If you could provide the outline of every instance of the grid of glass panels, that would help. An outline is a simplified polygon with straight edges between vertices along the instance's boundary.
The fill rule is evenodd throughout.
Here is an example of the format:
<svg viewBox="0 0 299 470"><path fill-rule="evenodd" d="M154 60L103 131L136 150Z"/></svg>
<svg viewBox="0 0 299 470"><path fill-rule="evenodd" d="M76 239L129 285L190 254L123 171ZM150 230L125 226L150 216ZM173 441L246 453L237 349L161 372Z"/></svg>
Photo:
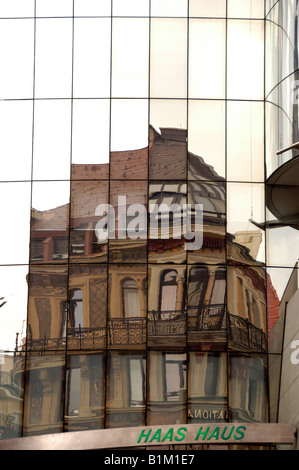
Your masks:
<svg viewBox="0 0 299 470"><path fill-rule="evenodd" d="M62 0L0 0L1 36L7 46L0 52L5 73L0 80L0 113L3 132L0 192L5 202L0 261L3 296L0 315L1 387L11 395L1 401L0 439L55 432L150 424L240 421L264 422L268 420L267 292L265 237L258 225L265 221L264 184L264 0L219 0L212 2L197 0ZM159 204L174 205L179 211L188 203L194 214L197 203L203 205L203 241L200 248L177 234L176 214L158 213L156 232L136 221L136 210L146 209L146 222ZM114 237L104 235L109 221L114 229ZM130 225L140 237L128 237L126 231ZM167 233L167 215L172 229Z"/></svg>

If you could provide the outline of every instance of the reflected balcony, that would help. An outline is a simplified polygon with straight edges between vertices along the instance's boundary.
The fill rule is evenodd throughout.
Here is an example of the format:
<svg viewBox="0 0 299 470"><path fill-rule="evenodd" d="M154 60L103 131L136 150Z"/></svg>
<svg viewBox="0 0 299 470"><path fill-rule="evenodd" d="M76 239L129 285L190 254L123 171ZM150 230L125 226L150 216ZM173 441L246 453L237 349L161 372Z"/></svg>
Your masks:
<svg viewBox="0 0 299 470"><path fill-rule="evenodd" d="M175 346L184 345L186 340L186 312L181 310L162 311L158 310L158 311L153 310L153 311L148 312L148 341L151 346Z"/></svg>
<svg viewBox="0 0 299 470"><path fill-rule="evenodd" d="M228 317L228 336L230 349L246 351L252 351L266 353L268 348L267 345L267 337L264 331L258 328L248 321L248 320L235 315L229 314Z"/></svg>
<svg viewBox="0 0 299 470"><path fill-rule="evenodd" d="M130 317L126 318L113 318L108 321L108 348L118 348L130 346L131 347L136 347L145 346L146 342L146 319L138 317Z"/></svg>
<svg viewBox="0 0 299 470"><path fill-rule="evenodd" d="M67 348L70 350L97 350L105 348L106 344L106 327L96 328L82 328L80 324L78 328L69 328L67 331Z"/></svg>

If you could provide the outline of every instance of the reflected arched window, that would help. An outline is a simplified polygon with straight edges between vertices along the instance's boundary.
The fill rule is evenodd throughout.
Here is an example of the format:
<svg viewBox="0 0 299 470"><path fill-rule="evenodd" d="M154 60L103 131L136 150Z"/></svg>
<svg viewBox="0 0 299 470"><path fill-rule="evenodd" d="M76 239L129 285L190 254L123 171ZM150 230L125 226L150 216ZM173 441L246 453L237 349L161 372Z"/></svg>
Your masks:
<svg viewBox="0 0 299 470"><path fill-rule="evenodd" d="M160 287L160 301L159 310L162 312L171 311L175 311L176 307L177 287L177 270L168 270L163 272L161 276Z"/></svg>
<svg viewBox="0 0 299 470"><path fill-rule="evenodd" d="M70 294L70 324L72 328L76 328L83 327L83 294L81 289L75 288L76 289L71 289Z"/></svg>
<svg viewBox="0 0 299 470"><path fill-rule="evenodd" d="M124 317L136 317L140 316L140 312L139 293L137 286L136 281L132 279L126 279L122 285L123 291L123 295Z"/></svg>

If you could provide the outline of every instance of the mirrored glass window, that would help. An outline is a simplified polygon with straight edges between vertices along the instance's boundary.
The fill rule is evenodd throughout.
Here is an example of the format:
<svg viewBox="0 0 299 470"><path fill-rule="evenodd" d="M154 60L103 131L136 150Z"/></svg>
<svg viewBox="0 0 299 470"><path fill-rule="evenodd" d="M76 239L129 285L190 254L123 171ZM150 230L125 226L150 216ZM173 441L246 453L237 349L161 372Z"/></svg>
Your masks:
<svg viewBox="0 0 299 470"><path fill-rule="evenodd" d="M224 98L225 94L225 46L226 24L225 20L190 20L189 25L189 84L188 93L190 98Z"/></svg>
<svg viewBox="0 0 299 470"><path fill-rule="evenodd" d="M20 353L17 355L0 351L0 389L1 393L0 400L0 439L7 439L18 438L22 436L23 399L24 393L24 375L25 357Z"/></svg>
<svg viewBox="0 0 299 470"><path fill-rule="evenodd" d="M33 75L34 53L34 21L30 19L10 19L9 21L1 20L0 37L1 44L5 44L5 47L2 47L0 53L0 59L1 67L5 72L0 75L0 99L21 99L33 97Z"/></svg>
<svg viewBox="0 0 299 470"><path fill-rule="evenodd" d="M52 19L41 18L36 21L36 40L35 63L35 94L36 98L70 98L72 87L72 18L64 18Z"/></svg>
<svg viewBox="0 0 299 470"><path fill-rule="evenodd" d="M6 18L27 17L34 17L34 0L0 0L0 17Z"/></svg>
<svg viewBox="0 0 299 470"><path fill-rule="evenodd" d="M74 16L111 16L111 0L87 0L89 1L83 0L74 0Z"/></svg>
<svg viewBox="0 0 299 470"><path fill-rule="evenodd" d="M145 98L148 94L148 80L149 58L149 20L137 18L113 18L112 55L112 97L138 97ZM130 34L126 33L130 30Z"/></svg>
<svg viewBox="0 0 299 470"><path fill-rule="evenodd" d="M257 18L264 19L264 0L242 0L240 3L240 0L228 0L228 18Z"/></svg>
<svg viewBox="0 0 299 470"><path fill-rule="evenodd" d="M187 13L188 5L188 0L151 0L151 16L153 17L157 16L158 17L185 17L189 14Z"/></svg>
<svg viewBox="0 0 299 470"><path fill-rule="evenodd" d="M30 210L30 200L31 186L29 182L16 182L14 183L0 183L0 200L6 202L1 204L1 224L2 228L0 237L0 264L27 264L29 255Z"/></svg>
<svg viewBox="0 0 299 470"><path fill-rule="evenodd" d="M149 357L149 373L148 378L149 384L147 421L149 425L160 424L170 424L174 422L178 424L186 422L186 354L181 354L153 351L151 351Z"/></svg>
<svg viewBox="0 0 299 470"><path fill-rule="evenodd" d="M40 180L70 179L70 161L71 139L71 100L35 100L34 134L33 169L33 179Z"/></svg>
<svg viewBox="0 0 299 470"><path fill-rule="evenodd" d="M21 351L25 341L26 334L28 286L27 282L28 266L1 266L0 269L1 284L0 303L0 351Z"/></svg>
<svg viewBox="0 0 299 470"><path fill-rule="evenodd" d="M225 175L225 101L194 100L190 100L188 106L188 176L190 180L220 181ZM215 135L217 135L217 141L215 141Z"/></svg>
<svg viewBox="0 0 299 470"><path fill-rule="evenodd" d="M111 101L111 151L132 150L144 148L148 146L148 100L144 99L119 99L121 100L113 99Z"/></svg>
<svg viewBox="0 0 299 470"><path fill-rule="evenodd" d="M0 101L0 126L2 130L2 136L0 142L0 152L2 157L0 163L0 177L2 181L30 180L31 176L32 146L32 129L33 103L30 101Z"/></svg>
<svg viewBox="0 0 299 470"><path fill-rule="evenodd" d="M65 366L65 356L57 354L48 354L44 355L28 355L26 363L26 386L24 404L24 412L23 435L26 436L40 434L45 434L62 432L63 428L64 390Z"/></svg>
<svg viewBox="0 0 299 470"><path fill-rule="evenodd" d="M231 181L245 181L264 182L264 102L227 102L227 179Z"/></svg>
<svg viewBox="0 0 299 470"><path fill-rule="evenodd" d="M227 95L229 99L263 99L264 89L263 71L264 69L264 21L229 20L227 34L227 72L228 76L227 89Z"/></svg>
<svg viewBox="0 0 299 470"><path fill-rule="evenodd" d="M113 16L121 16L125 17L128 16L132 17L137 16L149 16L149 0L126 0L125 2L122 0L113 0Z"/></svg>
<svg viewBox="0 0 299 470"><path fill-rule="evenodd" d="M145 425L145 391L146 367L145 356L138 354L123 354L116 352L111 352L108 358L108 376L106 404L106 426L110 428L125 426L127 427Z"/></svg>
<svg viewBox="0 0 299 470"><path fill-rule="evenodd" d="M68 16L72 16L73 12L73 0L36 0L36 17L55 17Z"/></svg>
<svg viewBox="0 0 299 470"><path fill-rule="evenodd" d="M215 0L207 2L206 0L189 0L189 13L190 17L219 17L226 18L226 0Z"/></svg>
<svg viewBox="0 0 299 470"><path fill-rule="evenodd" d="M189 357L188 380L188 423L198 423L213 422L218 423L228 421L227 398L227 358L225 353L205 353L191 352Z"/></svg>
<svg viewBox="0 0 299 470"><path fill-rule="evenodd" d="M65 409L65 431L76 431L103 428L104 424L104 355L92 354L90 355L72 355L67 358L66 386Z"/></svg>
<svg viewBox="0 0 299 470"><path fill-rule="evenodd" d="M150 36L151 40L150 47L150 96L154 98L187 98L187 21L184 19L161 19L155 18L151 20L151 27Z"/></svg>
<svg viewBox="0 0 299 470"><path fill-rule="evenodd" d="M111 20L108 18L76 18L74 22L74 52L73 75L73 96L76 98L109 98L110 94L110 63L111 41ZM91 4L90 0L87 4Z"/></svg>

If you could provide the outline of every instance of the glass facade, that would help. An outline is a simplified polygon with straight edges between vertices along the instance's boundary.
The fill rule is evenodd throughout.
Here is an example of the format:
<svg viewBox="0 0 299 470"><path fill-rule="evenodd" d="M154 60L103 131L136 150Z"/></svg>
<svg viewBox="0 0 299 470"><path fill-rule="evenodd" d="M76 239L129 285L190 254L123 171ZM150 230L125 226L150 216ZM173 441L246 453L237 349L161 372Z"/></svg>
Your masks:
<svg viewBox="0 0 299 470"><path fill-rule="evenodd" d="M294 202L291 223L282 222L273 208L275 188L267 183L274 172L296 156L294 148L277 157L277 151L298 141L298 103L290 105L290 90L298 74L297 27L297 1L231 0L206 1L202 0L0 0L0 36L5 46L0 53L3 72L0 78L1 166L0 186L2 217L0 260L0 439L85 430L163 424L246 422L256 423L279 422L285 310L284 292L298 257L294 248L299 236ZM292 183L292 201L298 188Z"/></svg>

